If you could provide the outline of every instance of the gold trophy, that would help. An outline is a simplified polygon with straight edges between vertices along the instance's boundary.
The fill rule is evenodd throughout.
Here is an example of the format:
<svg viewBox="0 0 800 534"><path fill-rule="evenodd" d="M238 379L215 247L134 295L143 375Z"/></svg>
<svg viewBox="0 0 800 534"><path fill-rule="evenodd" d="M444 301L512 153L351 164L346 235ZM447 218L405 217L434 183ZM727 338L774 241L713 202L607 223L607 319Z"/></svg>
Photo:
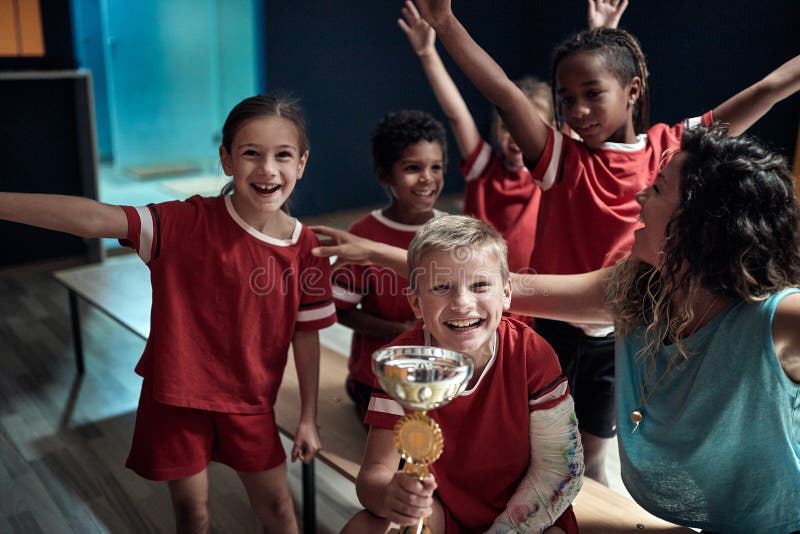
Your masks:
<svg viewBox="0 0 800 534"><path fill-rule="evenodd" d="M427 416L428 411L447 404L464 389L473 373L475 363L470 355L430 346L396 346L375 351L372 356L372 368L382 388L399 403L412 411L397 422L394 428L395 444L404 461L403 472L422 480L429 475L429 465L439 458L444 446L441 428L435 421ZM431 534L427 518L423 518L417 525L401 528L401 534Z"/></svg>

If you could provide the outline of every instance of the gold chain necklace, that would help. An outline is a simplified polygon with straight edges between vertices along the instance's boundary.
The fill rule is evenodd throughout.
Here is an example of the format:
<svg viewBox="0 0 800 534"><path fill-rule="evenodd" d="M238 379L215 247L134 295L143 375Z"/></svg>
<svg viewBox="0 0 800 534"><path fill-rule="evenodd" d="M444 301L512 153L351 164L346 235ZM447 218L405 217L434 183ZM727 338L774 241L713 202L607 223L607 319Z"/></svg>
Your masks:
<svg viewBox="0 0 800 534"><path fill-rule="evenodd" d="M646 390L652 374L655 369L655 355L648 368L640 394L638 407L630 413L630 419L633 424L632 434L637 431L644 418L644 408L655 391L672 371L679 356L674 357L670 362L665 370L654 385L650 391ZM706 309L697 324L698 326L695 330L695 332L703 326L703 322L719 299L719 294L712 301Z"/></svg>

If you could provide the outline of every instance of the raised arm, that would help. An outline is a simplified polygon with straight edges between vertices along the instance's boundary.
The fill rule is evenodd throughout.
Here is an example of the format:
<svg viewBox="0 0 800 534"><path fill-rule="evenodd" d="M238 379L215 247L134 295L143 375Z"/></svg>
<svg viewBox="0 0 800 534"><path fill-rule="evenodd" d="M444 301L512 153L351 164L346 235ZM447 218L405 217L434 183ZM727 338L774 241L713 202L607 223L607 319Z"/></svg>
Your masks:
<svg viewBox="0 0 800 534"><path fill-rule="evenodd" d="M713 114L714 118L728 125L728 131L730 135L740 135L771 109L773 105L793 94L800 90L800 55L785 63L762 79L729 99L714 109Z"/></svg>
<svg viewBox="0 0 800 534"><path fill-rule="evenodd" d="M293 461L300 459L305 463L310 462L321 447L317 427L317 406L319 382L320 348L318 330L296 330L292 342L293 353L298 382L301 405L301 411L291 455Z"/></svg>
<svg viewBox="0 0 800 534"><path fill-rule="evenodd" d="M127 234L127 219L121 207L101 203L87 198L58 195L15 193L0 193L0 219L16 222L33 226L68 233L81 237L98 238L125 238Z"/></svg>
<svg viewBox="0 0 800 534"><path fill-rule="evenodd" d="M428 23L421 18L412 0L407 0L402 10L402 18L398 19L398 24L406 35L414 51L418 57L438 102L449 121L461 155L464 159L468 158L482 140L474 120L461 94L447 71L435 46L435 33Z"/></svg>
<svg viewBox="0 0 800 534"><path fill-rule="evenodd" d="M500 116L527 159L533 162L538 161L544 148L548 132L548 126L542 119L534 106L526 96L508 77L499 65L474 41L452 12L450 0L418 0L417 5L423 17L434 29L451 56L474 85L497 109Z"/></svg>
<svg viewBox="0 0 800 534"><path fill-rule="evenodd" d="M622 17L628 5L628 0L587 0L587 23L589 28L593 29L602 27L617 28Z"/></svg>

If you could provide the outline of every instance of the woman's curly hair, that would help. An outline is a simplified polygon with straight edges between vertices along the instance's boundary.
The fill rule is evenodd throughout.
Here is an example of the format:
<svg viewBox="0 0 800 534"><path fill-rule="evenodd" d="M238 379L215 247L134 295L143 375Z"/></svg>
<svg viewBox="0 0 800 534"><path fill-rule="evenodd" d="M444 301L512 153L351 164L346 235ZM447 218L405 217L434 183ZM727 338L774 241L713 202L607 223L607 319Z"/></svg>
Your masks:
<svg viewBox="0 0 800 534"><path fill-rule="evenodd" d="M622 261L614 271L609 287L608 300L617 320L618 332L624 334L633 328L645 326L645 352L653 355L661 342L666 339L676 342L682 355L686 354L681 342L694 318L692 304L697 293L701 289L723 298L752 302L765 299L771 294L786 287L800 285L800 214L794 193L792 180L785 158L766 149L753 138L728 136L723 126L696 126L683 133L680 151L686 155L680 173L680 205L667 224L663 246L656 265L652 266L632 258ZM681 292L680 302L672 302L677 291Z"/></svg>

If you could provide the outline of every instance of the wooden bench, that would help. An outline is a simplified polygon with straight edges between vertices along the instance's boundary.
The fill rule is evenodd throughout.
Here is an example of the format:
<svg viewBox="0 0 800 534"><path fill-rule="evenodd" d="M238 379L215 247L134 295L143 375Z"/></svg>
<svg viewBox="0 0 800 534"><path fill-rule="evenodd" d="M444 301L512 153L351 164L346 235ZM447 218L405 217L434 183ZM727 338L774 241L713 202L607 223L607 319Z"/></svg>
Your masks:
<svg viewBox="0 0 800 534"><path fill-rule="evenodd" d="M148 336L151 299L148 268L134 255L124 257L111 259L101 263L55 272L54 277L68 289L77 368L80 374L84 370L78 302L79 298L108 315L124 327L144 339ZM344 389L344 379L347 373L347 360L341 355L322 345L321 354L318 414L319 432L323 447L317 458L354 483L363 454L366 431L356 416L354 408ZM639 533L643 530L674 533L692 533L689 529L677 527L652 516L630 499L611 490L590 479L585 479L583 488L575 501L574 508L582 533ZM291 353L276 405L276 417L279 430L291 440L299 417L299 389ZM302 483L304 533L316 532L316 515L314 473L314 462L303 464Z"/></svg>

